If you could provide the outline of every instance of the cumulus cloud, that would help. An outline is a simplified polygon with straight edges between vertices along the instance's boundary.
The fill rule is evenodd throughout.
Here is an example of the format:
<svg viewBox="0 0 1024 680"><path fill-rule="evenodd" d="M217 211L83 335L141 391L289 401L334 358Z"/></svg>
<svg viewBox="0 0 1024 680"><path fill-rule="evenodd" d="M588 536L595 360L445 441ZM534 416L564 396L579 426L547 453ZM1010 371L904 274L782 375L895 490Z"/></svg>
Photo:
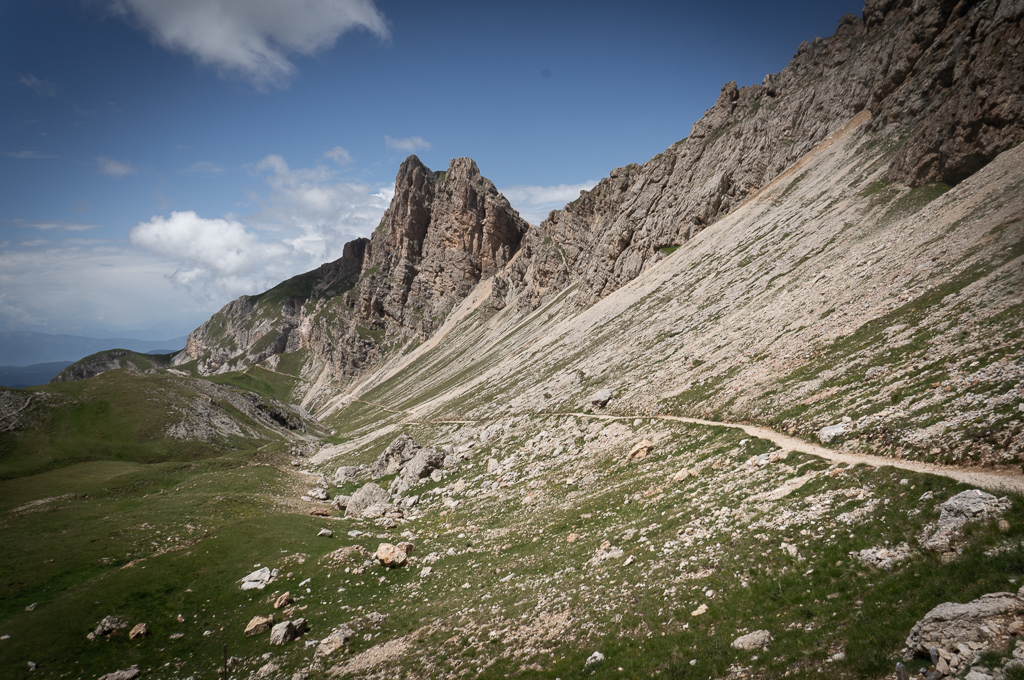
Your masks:
<svg viewBox="0 0 1024 680"><path fill-rule="evenodd" d="M421 137L398 138L398 139L385 135L385 144L387 148L410 153L420 150L426 150L430 149L432 145Z"/></svg>
<svg viewBox="0 0 1024 680"><path fill-rule="evenodd" d="M551 211L563 208L566 204L579 197L580 192L591 189L596 185L597 181L589 181L577 184L563 184L547 186L529 185L514 185L499 189L524 219L534 224L538 224L545 219Z"/></svg>
<svg viewBox="0 0 1024 680"><path fill-rule="evenodd" d="M194 211L171 212L170 217L156 216L134 227L129 234L130 242L155 254L169 257L179 265L169 278L177 285L188 290L200 299L214 299L226 296L233 297L250 292L264 283L265 277L273 272L275 261L289 254L289 250L284 244L262 241L238 221L218 218L212 219L199 217Z"/></svg>
<svg viewBox="0 0 1024 680"><path fill-rule="evenodd" d="M97 168L100 173L110 176L119 177L134 173L135 169L130 163L118 161L101 155L97 157Z"/></svg>
<svg viewBox="0 0 1024 680"><path fill-rule="evenodd" d="M24 74L19 76L19 82L23 85L31 90L41 97L53 98L57 96L56 86L51 82L41 79L34 75L30 74Z"/></svg>
<svg viewBox="0 0 1024 680"><path fill-rule="evenodd" d="M191 55L202 63L215 67L224 75L240 76L259 88L283 85L296 69L289 57L294 54L308 55L331 47L343 33L362 28L384 40L390 35L387 22L372 0L111 0L110 5L115 11L132 19L148 30L156 42L166 48Z"/></svg>
<svg viewBox="0 0 1024 680"><path fill-rule="evenodd" d="M176 264L168 278L178 289L185 290L195 299L220 305L240 295L260 292L290 277L340 257L345 243L357 237L368 235L378 223L390 200L393 190L364 183L337 181L332 170L322 164L307 168L292 168L280 155L269 155L253 166L252 171L263 176L268 191L250 197L260 208L258 212L242 217L205 218L192 211L172 212L170 216L156 216L135 226L129 234L132 244Z"/></svg>
<svg viewBox="0 0 1024 680"><path fill-rule="evenodd" d="M325 152L323 158L332 160L341 165L352 163L353 159L348 150L340 146L335 146L335 147Z"/></svg>

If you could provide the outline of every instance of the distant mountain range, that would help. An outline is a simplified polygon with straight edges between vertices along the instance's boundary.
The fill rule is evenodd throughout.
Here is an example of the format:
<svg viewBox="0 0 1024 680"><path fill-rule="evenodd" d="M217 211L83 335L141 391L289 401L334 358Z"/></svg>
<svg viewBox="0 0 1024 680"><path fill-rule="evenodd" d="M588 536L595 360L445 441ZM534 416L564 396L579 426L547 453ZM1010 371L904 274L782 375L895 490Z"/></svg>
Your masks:
<svg viewBox="0 0 1024 680"><path fill-rule="evenodd" d="M182 337L165 340L147 341L124 338L97 338L69 335L59 335L22 331L0 333L0 367L22 367L57 362L68 362L64 365L100 351L117 348L129 349L139 352L170 352L183 349L187 337Z"/></svg>

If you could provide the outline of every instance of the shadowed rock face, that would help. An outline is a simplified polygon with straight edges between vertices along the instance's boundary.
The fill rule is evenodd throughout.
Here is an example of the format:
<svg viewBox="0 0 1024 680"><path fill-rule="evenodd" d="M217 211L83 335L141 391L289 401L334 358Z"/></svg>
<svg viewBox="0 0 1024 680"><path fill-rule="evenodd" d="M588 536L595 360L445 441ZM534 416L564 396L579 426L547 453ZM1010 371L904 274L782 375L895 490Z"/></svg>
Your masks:
<svg viewBox="0 0 1024 680"><path fill-rule="evenodd" d="M835 36L803 43L783 72L766 76L761 84L738 88L735 82L726 84L714 105L693 125L689 136L644 164L620 167L561 211L556 211L524 239L522 256L495 282L492 306L502 308L511 293L522 293L518 304L530 310L577 281L576 303L587 306L637 277L644 268L661 259L660 249L681 244L734 208L862 111L870 111L874 129L897 124L906 132L902 142L889 157L888 180L914 186L936 182L956 184L1024 138L1024 2L1006 0L955 3L950 0L868 0L863 19L851 14L841 18Z"/></svg>

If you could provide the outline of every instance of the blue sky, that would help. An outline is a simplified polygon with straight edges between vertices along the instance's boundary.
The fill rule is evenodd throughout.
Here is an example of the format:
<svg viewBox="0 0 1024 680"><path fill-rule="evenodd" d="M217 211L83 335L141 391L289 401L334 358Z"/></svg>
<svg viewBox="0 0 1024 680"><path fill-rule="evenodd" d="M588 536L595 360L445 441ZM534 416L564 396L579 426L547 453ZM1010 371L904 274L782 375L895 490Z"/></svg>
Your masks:
<svg viewBox="0 0 1024 680"><path fill-rule="evenodd" d="M388 204L398 164L411 152L437 170L457 156L471 156L528 220L535 223L621 164L645 161L685 135L729 79L748 85L785 66L801 41L831 35L843 13L860 13L862 3L840 0L805 2L439 2L348 0L7 0L0 13L0 329L119 337L133 332L164 337L184 335L230 299L261 290L340 255L344 241L370 234Z"/></svg>

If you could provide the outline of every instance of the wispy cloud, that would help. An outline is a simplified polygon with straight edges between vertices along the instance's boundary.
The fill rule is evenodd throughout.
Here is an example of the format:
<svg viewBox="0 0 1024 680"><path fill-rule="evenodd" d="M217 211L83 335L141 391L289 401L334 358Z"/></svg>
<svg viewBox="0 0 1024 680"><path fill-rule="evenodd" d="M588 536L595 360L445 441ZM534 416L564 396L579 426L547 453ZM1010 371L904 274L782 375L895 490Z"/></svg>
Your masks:
<svg viewBox="0 0 1024 680"><path fill-rule="evenodd" d="M325 152L323 158L332 160L340 165L350 164L354 161L348 150L340 146L336 146Z"/></svg>
<svg viewBox="0 0 1024 680"><path fill-rule="evenodd" d="M364 29L382 39L390 37L387 21L371 0L107 0L116 13L129 17L149 31L154 40L165 48L191 55L202 63L217 68L222 75L239 76L261 89L271 86L283 86L296 69L289 57L294 54L307 55L332 47L341 35L351 30Z"/></svg>
<svg viewBox="0 0 1024 680"><path fill-rule="evenodd" d="M30 74L23 74L18 77L20 83L34 92L41 97L53 98L57 96L57 91L56 87L52 82L38 78L37 76Z"/></svg>
<svg viewBox="0 0 1024 680"><path fill-rule="evenodd" d="M97 228L99 225L70 222L60 220L42 221L32 221L20 219L9 220L8 224L13 227L39 230L44 231L77 232L85 231Z"/></svg>
<svg viewBox="0 0 1024 680"><path fill-rule="evenodd" d="M118 161L101 155L97 157L97 168L100 173L110 176L119 177L134 173L135 169L132 165L126 162Z"/></svg>
<svg viewBox="0 0 1024 680"><path fill-rule="evenodd" d="M223 173L226 169L209 161L197 161L186 168L185 172L192 174L214 175Z"/></svg>
<svg viewBox="0 0 1024 680"><path fill-rule="evenodd" d="M395 138L385 135L385 144L387 148L410 153L421 150L426 150L430 149L432 145L421 137Z"/></svg>
<svg viewBox="0 0 1024 680"><path fill-rule="evenodd" d="M578 198L581 191L589 190L596 185L597 181L589 181L577 184L563 184L547 186L533 185L514 185L499 189L523 218L534 224L538 224L546 218L552 210L557 210L562 208L569 202Z"/></svg>
<svg viewBox="0 0 1024 680"><path fill-rule="evenodd" d="M53 159L58 158L56 155L46 154L30 149L27 149L19 151L11 151L7 152L7 156L18 159Z"/></svg>

